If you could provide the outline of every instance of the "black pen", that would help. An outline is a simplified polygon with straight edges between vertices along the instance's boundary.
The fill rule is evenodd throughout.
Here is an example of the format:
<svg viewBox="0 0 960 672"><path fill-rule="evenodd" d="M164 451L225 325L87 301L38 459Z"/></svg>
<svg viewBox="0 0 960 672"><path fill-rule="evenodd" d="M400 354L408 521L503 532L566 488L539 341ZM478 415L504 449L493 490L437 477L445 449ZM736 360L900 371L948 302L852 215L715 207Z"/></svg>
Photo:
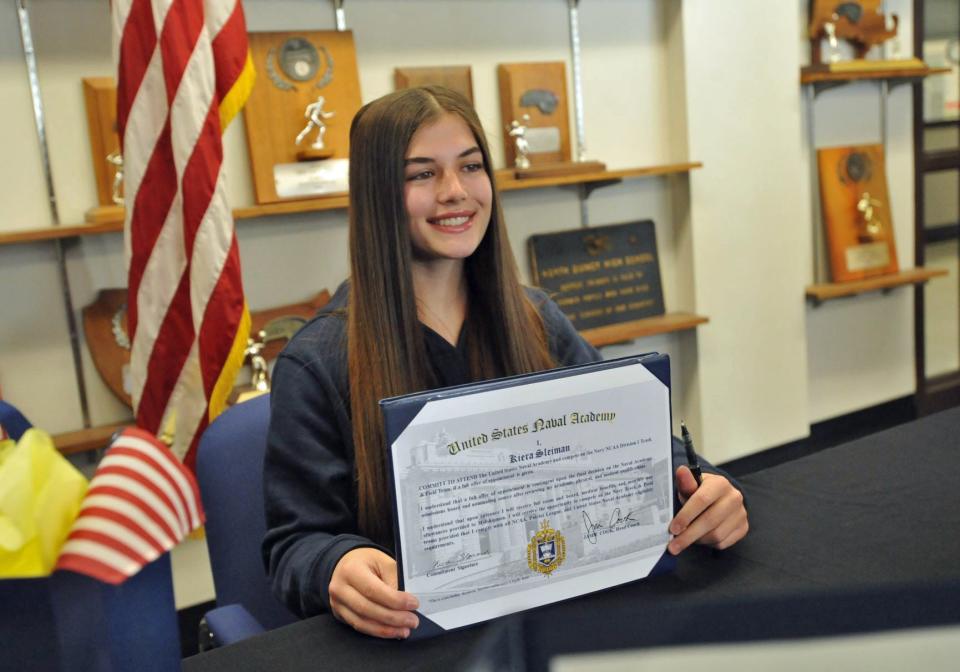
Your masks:
<svg viewBox="0 0 960 672"><path fill-rule="evenodd" d="M698 487L702 484L702 476L698 458L695 451L692 438L684 422L680 422L682 437L688 465L694 477Z"/></svg>

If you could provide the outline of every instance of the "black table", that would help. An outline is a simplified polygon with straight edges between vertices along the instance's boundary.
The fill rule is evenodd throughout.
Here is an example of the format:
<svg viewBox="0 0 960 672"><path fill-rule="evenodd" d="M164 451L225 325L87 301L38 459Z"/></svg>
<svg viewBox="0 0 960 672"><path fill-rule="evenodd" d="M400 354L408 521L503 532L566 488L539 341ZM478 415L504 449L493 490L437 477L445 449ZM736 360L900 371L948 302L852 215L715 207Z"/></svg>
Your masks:
<svg viewBox="0 0 960 672"><path fill-rule="evenodd" d="M619 587L420 642L381 641L360 635L327 616L315 617L215 651L184 660L186 672L241 672L245 670L376 670L465 669L482 660L509 669L544 670L551 654L674 644L808 637L960 623L960 488L956 487L960 448L960 409L954 409L742 478L751 522L751 533L738 545L721 553L697 547L683 553L674 573Z"/></svg>

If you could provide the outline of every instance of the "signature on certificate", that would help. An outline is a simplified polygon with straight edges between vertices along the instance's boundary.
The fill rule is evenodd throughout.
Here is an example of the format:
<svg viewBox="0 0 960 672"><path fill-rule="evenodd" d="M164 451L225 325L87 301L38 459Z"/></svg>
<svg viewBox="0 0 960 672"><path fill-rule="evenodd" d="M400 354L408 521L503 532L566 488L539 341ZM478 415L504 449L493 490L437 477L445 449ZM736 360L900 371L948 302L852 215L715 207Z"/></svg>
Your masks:
<svg viewBox="0 0 960 672"><path fill-rule="evenodd" d="M444 560L436 560L433 565L433 569L437 569L457 565L462 563L474 557L474 554L464 551L462 551Z"/></svg>
<svg viewBox="0 0 960 672"><path fill-rule="evenodd" d="M582 511L582 517L587 541L593 544L597 544L598 530L611 530L622 529L628 527L632 524L638 524L642 521L635 520L632 516L637 510L628 511L625 515L621 513L621 509L617 507L610 514L609 518L595 523L586 511Z"/></svg>

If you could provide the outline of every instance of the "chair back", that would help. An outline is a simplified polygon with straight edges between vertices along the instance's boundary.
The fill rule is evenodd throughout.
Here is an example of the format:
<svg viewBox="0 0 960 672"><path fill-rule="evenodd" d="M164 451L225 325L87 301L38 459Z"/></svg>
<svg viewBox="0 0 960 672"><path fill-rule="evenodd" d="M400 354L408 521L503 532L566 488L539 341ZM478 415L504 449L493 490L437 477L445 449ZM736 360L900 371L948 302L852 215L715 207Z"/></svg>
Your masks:
<svg viewBox="0 0 960 672"><path fill-rule="evenodd" d="M241 604L268 630L298 620L273 595L261 560L261 545L266 529L262 484L263 464L270 413L269 395L265 394L230 408L215 419L203 434L198 449L196 472L206 515L206 535L218 607L233 604Z"/></svg>

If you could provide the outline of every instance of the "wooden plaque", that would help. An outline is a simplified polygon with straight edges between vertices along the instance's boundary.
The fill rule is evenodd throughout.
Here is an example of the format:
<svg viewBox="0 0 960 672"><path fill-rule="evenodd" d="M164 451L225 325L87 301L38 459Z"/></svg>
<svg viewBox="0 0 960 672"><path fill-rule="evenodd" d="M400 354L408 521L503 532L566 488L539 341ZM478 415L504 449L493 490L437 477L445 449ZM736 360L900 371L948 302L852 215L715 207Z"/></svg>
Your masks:
<svg viewBox="0 0 960 672"><path fill-rule="evenodd" d="M249 43L257 74L256 83L243 110L256 199L258 203L271 203L285 200L277 191L277 166L285 166L295 173L299 162L309 169L309 162L349 158L349 129L353 117L361 105L359 81L353 36L351 31L249 33ZM326 120L322 151L310 149L319 132L316 127L307 128L310 122L307 106L317 102L320 95L324 98L323 111L335 113ZM305 137L300 145L296 144L297 135L306 130ZM311 198L325 192L302 195Z"/></svg>
<svg viewBox="0 0 960 672"><path fill-rule="evenodd" d="M124 343L127 338L127 315L126 311L127 291L124 287L100 290L95 301L82 309L84 336L96 369L107 386L114 395L128 406L133 403L124 383L130 359L129 345ZM282 321L294 318L309 320L329 301L330 295L327 290L323 290L311 299L302 303L282 306L251 313L251 337L256 337L261 330L276 331L270 325L276 325L283 329ZM268 334L266 346L261 354L268 361L276 358L287 340L274 334L272 338Z"/></svg>
<svg viewBox="0 0 960 672"><path fill-rule="evenodd" d="M397 67L394 72L395 86L396 90L431 85L439 85L461 93L473 104L474 100L473 93L471 66L438 66L436 67Z"/></svg>
<svg viewBox="0 0 960 672"><path fill-rule="evenodd" d="M508 169L515 165L516 153L515 140L509 136L507 131L514 120L520 121L527 114L530 120L524 125L533 132L543 134L546 146L554 145L549 139L550 134L556 133L556 142L551 151L535 151L537 142L531 140L531 151L528 155L532 168L551 164L571 162L571 153L565 67L564 62L502 64L498 66L498 77L502 127L501 132L504 138L504 153Z"/></svg>
<svg viewBox="0 0 960 672"><path fill-rule="evenodd" d="M529 242L530 260L534 283L548 291L578 330L590 329L664 314L665 311L653 220L634 222L530 236Z"/></svg>
<svg viewBox="0 0 960 672"><path fill-rule="evenodd" d="M842 282L898 272L898 266L885 171L883 145L860 146L818 149L818 157L822 210L830 262L831 277L834 282Z"/></svg>
<svg viewBox="0 0 960 672"><path fill-rule="evenodd" d="M82 79L94 173L96 180L98 204L102 206L113 206L113 184L117 167L108 162L106 157L114 152L118 152L120 147L116 124L117 96L115 83L113 77L91 77Z"/></svg>

